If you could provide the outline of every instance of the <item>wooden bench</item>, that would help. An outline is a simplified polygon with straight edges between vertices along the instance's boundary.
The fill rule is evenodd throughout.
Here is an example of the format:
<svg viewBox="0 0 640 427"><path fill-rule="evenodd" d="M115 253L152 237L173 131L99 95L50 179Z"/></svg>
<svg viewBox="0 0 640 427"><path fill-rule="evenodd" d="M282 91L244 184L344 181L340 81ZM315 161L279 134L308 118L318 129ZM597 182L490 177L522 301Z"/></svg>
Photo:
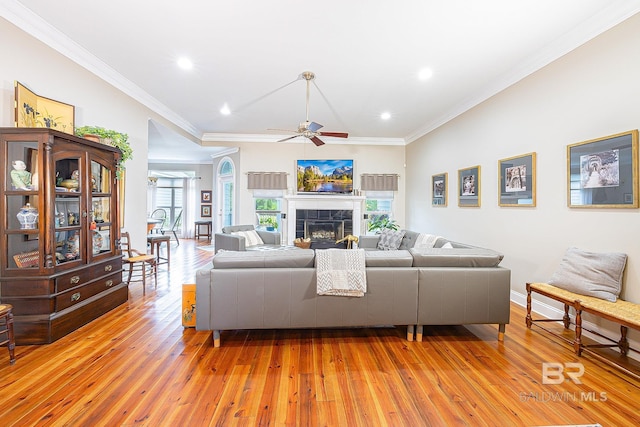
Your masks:
<svg viewBox="0 0 640 427"><path fill-rule="evenodd" d="M640 375L613 361L605 358L590 350L595 348L618 347L622 355L626 356L629 350L638 351L630 347L627 338L628 328L640 330L640 304L630 302L618 299L615 303L598 298L578 294L544 283L526 283L527 295L527 307L526 324L528 328L535 325L573 345L575 353L580 356L583 351L587 351L602 360L618 367L639 379ZM564 305L564 315L562 319L533 319L531 315L531 297L532 291L565 304ZM598 332L582 327L582 313L588 313L616 323L620 324L621 338L617 341ZM538 324L544 322L555 322L562 321L565 329L570 329L571 323L575 325L574 339L570 340ZM582 342L582 334L584 330L603 338L612 344L586 344ZM570 306L575 309L575 321L571 322L569 311Z"/></svg>

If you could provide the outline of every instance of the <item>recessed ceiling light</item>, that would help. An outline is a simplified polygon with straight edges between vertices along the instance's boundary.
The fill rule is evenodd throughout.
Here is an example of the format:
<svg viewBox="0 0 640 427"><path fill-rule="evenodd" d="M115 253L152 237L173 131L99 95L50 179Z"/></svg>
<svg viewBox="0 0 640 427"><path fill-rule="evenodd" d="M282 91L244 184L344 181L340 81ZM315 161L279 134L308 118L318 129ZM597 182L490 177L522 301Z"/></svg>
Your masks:
<svg viewBox="0 0 640 427"><path fill-rule="evenodd" d="M384 120L389 120L391 118L391 114L388 112L383 112L380 116L381 119Z"/></svg>
<svg viewBox="0 0 640 427"><path fill-rule="evenodd" d="M421 80L427 80L433 76L433 72L432 70L428 68L423 68L425 69L420 70L418 74L418 78Z"/></svg>
<svg viewBox="0 0 640 427"><path fill-rule="evenodd" d="M188 70L193 68L193 63L188 58L184 57L180 58L179 58L177 62L178 66L183 69Z"/></svg>
<svg viewBox="0 0 640 427"><path fill-rule="evenodd" d="M220 113L224 115L230 115L231 113L231 111L228 105L225 103L223 107L220 109Z"/></svg>

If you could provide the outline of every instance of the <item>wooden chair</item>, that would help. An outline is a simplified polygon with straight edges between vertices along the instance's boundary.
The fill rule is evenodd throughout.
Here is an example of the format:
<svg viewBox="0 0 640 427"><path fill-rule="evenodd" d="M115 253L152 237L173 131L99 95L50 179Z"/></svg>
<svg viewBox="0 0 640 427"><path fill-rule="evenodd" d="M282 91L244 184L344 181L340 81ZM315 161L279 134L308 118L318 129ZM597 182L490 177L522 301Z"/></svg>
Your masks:
<svg viewBox="0 0 640 427"><path fill-rule="evenodd" d="M12 366L15 362L15 355L14 351L15 347L15 341L13 325L13 320L12 305L8 304L0 304L0 335L6 335L6 339L1 341L0 340L0 345L8 344L7 345L9 352L10 359L10 363Z"/></svg>
<svg viewBox="0 0 640 427"><path fill-rule="evenodd" d="M143 286L143 295L145 294L146 288L146 278L147 274L153 274L156 288L157 288L157 261L155 255L146 254L132 248L131 249L130 236L128 232L121 232L121 246L123 254L122 264L128 266L128 272L127 285L132 281L133 273L135 272L140 275Z"/></svg>

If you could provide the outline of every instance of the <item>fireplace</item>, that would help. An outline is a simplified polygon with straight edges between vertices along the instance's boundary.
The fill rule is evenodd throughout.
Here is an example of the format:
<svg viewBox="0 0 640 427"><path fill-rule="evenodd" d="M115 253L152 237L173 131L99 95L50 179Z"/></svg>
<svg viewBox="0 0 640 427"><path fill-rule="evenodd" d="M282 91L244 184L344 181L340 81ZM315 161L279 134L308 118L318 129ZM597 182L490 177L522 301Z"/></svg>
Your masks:
<svg viewBox="0 0 640 427"><path fill-rule="evenodd" d="M293 245L293 240L297 238L305 238L305 220L307 224L307 234L309 234L309 227L311 223L312 233L308 237L312 239L312 248L317 249L335 247L346 247L346 245L336 245L335 241L349 234L359 236L361 232L362 218L362 211L365 197L361 196L345 195L314 195L305 194L301 195L288 195L284 197L287 203L286 213L285 240L289 245ZM323 227L323 232L318 231L317 227ZM331 230L325 230L330 226ZM335 240L331 232L335 235Z"/></svg>
<svg viewBox="0 0 640 427"><path fill-rule="evenodd" d="M343 239L347 235L353 233L352 219L354 213L350 210L330 210L307 209L296 211L296 237L307 238L311 239L311 249L342 248L346 248L346 241L337 245L335 241Z"/></svg>

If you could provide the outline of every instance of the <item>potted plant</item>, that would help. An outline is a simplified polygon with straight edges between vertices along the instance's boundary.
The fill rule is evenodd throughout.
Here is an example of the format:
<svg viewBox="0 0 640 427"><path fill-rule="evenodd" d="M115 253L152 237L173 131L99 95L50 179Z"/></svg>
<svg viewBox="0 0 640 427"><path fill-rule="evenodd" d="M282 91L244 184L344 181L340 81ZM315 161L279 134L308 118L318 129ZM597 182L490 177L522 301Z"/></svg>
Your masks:
<svg viewBox="0 0 640 427"><path fill-rule="evenodd" d="M259 224L265 226L268 232L269 231L273 231L278 229L278 224L277 220L275 216L271 216L263 215L261 217L260 215L260 220Z"/></svg>
<svg viewBox="0 0 640 427"><path fill-rule="evenodd" d="M384 215L375 217L369 222L368 227L368 231L376 232L374 234L379 234L385 229L389 229L395 231L399 229L399 226L396 221L391 219L388 216Z"/></svg>
<svg viewBox="0 0 640 427"><path fill-rule="evenodd" d="M123 133L97 126L83 126L75 129L76 136L85 137L89 137L86 139L94 140L95 137L99 138L99 142L116 147L121 150L122 156L119 162L116 174L118 178L121 176L121 172L124 168L123 164L128 160L132 158L132 149L128 141L128 135Z"/></svg>

